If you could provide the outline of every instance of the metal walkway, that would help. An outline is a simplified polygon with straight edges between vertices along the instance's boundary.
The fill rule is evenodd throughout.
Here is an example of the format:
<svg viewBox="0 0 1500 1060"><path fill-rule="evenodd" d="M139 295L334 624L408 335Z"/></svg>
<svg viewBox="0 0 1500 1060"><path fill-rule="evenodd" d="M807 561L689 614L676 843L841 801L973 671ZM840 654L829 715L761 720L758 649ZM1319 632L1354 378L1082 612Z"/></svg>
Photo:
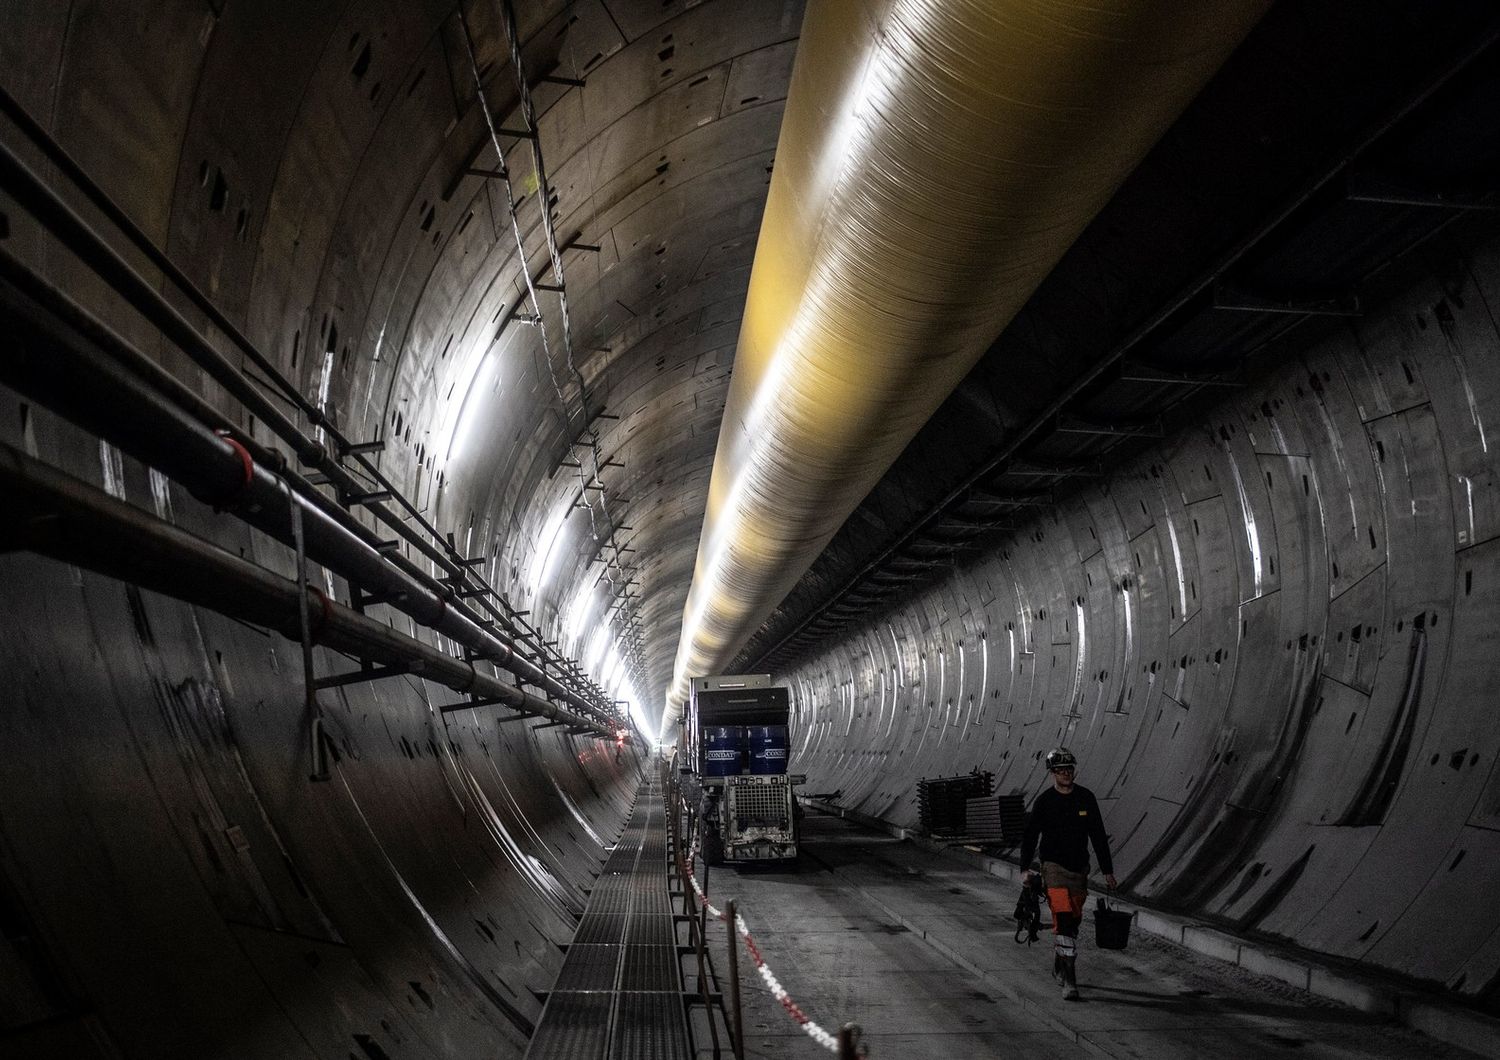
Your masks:
<svg viewBox="0 0 1500 1060"><path fill-rule="evenodd" d="M653 771L643 787L631 818L597 881L527 1052L527 1060L685 1060L691 1056L668 882L665 823L661 783Z"/></svg>

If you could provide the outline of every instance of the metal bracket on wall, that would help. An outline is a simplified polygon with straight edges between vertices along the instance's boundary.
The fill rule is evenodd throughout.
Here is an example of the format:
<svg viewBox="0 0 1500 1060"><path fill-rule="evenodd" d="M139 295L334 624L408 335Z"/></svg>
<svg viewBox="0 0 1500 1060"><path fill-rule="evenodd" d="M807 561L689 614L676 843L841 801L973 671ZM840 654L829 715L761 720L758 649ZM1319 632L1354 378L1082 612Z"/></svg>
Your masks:
<svg viewBox="0 0 1500 1060"><path fill-rule="evenodd" d="M1165 436L1160 421L1141 424L1118 422L1105 422L1089 420L1075 416L1059 416L1055 428L1056 433L1114 436L1132 436L1158 439Z"/></svg>
<svg viewBox="0 0 1500 1060"><path fill-rule="evenodd" d="M996 477L1012 476L1017 477L1100 478L1104 475L1100 465L1084 466L1059 464L1053 465L1024 461L1014 461L998 472Z"/></svg>
<svg viewBox="0 0 1500 1060"><path fill-rule="evenodd" d="M975 500L990 504L1049 508L1055 506L1055 496L1050 492L1012 493L976 485L970 488Z"/></svg>
<svg viewBox="0 0 1500 1060"><path fill-rule="evenodd" d="M460 710L505 704L507 701L499 697L474 697L467 700L441 705L437 708L439 712L444 714ZM522 713L516 716L517 718L531 715ZM501 721L515 720L515 718L506 718Z"/></svg>
<svg viewBox="0 0 1500 1060"><path fill-rule="evenodd" d="M356 671L314 679L314 687L318 690L341 687L398 676L410 673L420 673L422 668L419 661L404 665L380 667L372 666Z"/></svg>
<svg viewBox="0 0 1500 1060"><path fill-rule="evenodd" d="M1347 174L1345 197L1350 201L1383 205L1427 207L1456 210L1494 211L1500 208L1493 191L1478 192L1454 189L1440 190L1429 187L1417 187L1407 182L1377 173L1356 171ZM1493 188L1493 178L1484 183Z"/></svg>
<svg viewBox="0 0 1500 1060"><path fill-rule="evenodd" d="M1114 381L1120 382L1197 387L1243 388L1247 385L1243 380L1215 375L1170 372L1133 361L1126 361L1122 373Z"/></svg>
<svg viewBox="0 0 1500 1060"><path fill-rule="evenodd" d="M317 697L318 683L313 664L311 627L308 612L308 592L307 561L301 507L295 503L290 503L291 525L296 554L297 580L300 604L298 610L301 653L304 673L304 706L309 724L310 781L319 782L327 781L330 777L323 727L323 715ZM290 487L283 479L283 486L290 496Z"/></svg>
<svg viewBox="0 0 1500 1060"><path fill-rule="evenodd" d="M1221 281L1214 286L1212 309L1228 311L1273 313L1312 316L1317 315L1355 317L1363 315L1357 294L1339 294L1296 297L1278 297L1247 290Z"/></svg>
<svg viewBox="0 0 1500 1060"><path fill-rule="evenodd" d="M358 596L355 605L356 609L363 611L367 607L383 604L399 604L408 598L408 594L404 592L384 593L365 593L361 592Z"/></svg>

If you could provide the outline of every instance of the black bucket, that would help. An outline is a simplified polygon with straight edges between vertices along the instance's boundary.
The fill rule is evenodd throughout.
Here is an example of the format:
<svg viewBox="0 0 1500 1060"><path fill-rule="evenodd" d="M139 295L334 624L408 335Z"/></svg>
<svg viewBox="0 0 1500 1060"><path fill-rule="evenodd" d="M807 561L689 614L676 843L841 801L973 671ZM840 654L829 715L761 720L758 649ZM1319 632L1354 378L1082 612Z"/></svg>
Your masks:
<svg viewBox="0 0 1500 1060"><path fill-rule="evenodd" d="M1095 922L1096 945L1101 949L1122 950L1127 948L1133 915L1116 909L1111 909L1105 899L1101 897L1097 901L1094 914Z"/></svg>

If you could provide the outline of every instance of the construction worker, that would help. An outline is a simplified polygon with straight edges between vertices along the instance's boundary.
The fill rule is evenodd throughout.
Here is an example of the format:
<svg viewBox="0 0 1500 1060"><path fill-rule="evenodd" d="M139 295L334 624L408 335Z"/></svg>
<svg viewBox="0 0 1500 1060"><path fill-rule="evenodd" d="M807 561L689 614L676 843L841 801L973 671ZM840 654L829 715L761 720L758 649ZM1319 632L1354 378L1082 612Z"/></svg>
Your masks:
<svg viewBox="0 0 1500 1060"><path fill-rule="evenodd" d="M1086 900L1090 864L1088 850L1090 841L1109 889L1116 885L1108 842L1096 798L1090 790L1075 784L1076 758L1066 747L1057 747L1046 755L1045 763L1053 784L1036 796L1026 822L1021 848L1023 883L1033 882L1032 858L1040 846L1041 875L1052 913L1055 939L1054 977L1061 983L1064 1000L1078 1000L1076 969L1077 938Z"/></svg>

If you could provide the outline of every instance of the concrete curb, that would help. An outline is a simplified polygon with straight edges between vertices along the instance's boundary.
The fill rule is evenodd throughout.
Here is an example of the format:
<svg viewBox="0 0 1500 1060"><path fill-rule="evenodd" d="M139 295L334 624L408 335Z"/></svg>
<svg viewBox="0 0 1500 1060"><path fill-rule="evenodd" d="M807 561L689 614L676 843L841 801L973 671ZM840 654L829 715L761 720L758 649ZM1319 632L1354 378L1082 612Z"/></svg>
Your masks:
<svg viewBox="0 0 1500 1060"><path fill-rule="evenodd" d="M1484 1055L1500 1056L1500 1020L1459 1006L1437 997L1366 975L1306 960L1297 951L1238 936L1203 922L1117 900L1115 906L1134 914L1136 928L1216 960L1236 965L1251 973L1280 981L1319 997L1389 1020L1439 1041ZM990 875L1019 885L1020 869L1008 861L921 837L888 822L813 799L802 799L803 804L912 843L919 848L955 857ZM856 891L956 963L993 983L991 978L898 916L877 899L857 887ZM1056 1020L1006 989L1007 995L1053 1025ZM1084 1046L1091 1044L1071 1028L1058 1028Z"/></svg>

